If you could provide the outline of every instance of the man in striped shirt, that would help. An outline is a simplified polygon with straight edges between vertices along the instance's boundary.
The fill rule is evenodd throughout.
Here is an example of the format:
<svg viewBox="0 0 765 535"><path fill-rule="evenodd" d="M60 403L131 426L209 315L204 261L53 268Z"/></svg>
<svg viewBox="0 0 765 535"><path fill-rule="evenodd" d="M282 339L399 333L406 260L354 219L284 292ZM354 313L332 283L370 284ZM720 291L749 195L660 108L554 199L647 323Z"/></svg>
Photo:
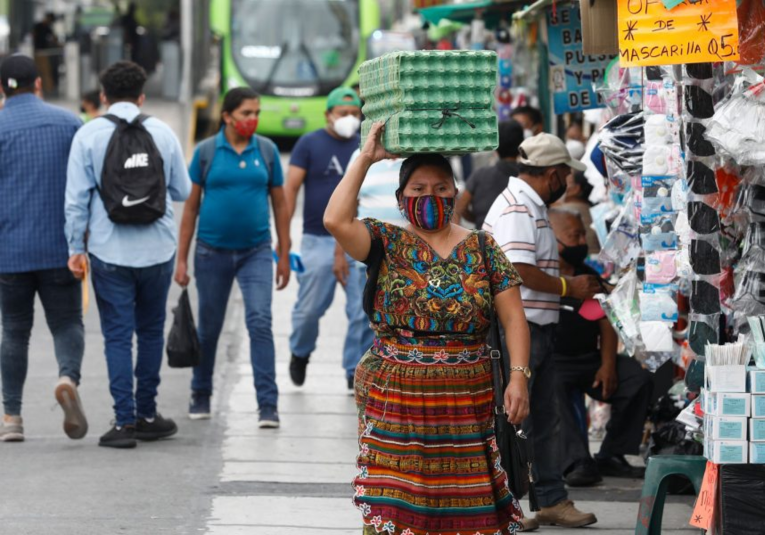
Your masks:
<svg viewBox="0 0 765 535"><path fill-rule="evenodd" d="M561 463L562 450L553 357L554 335L559 316L560 296L588 299L601 289L593 276L560 277L557 240L549 222L547 207L562 197L566 190L567 178L574 170L582 170L585 166L572 158L562 141L555 136L543 133L525 140L519 148L519 178L511 177L508 186L493 204L484 222L484 229L491 233L523 279L522 297L531 335L530 367L533 372L529 383L531 415L524 424L524 429L534 442L537 493L541 510L535 519L524 519L525 531L535 529L539 524L569 527L581 527L597 522L595 515L578 511L569 499L564 485Z"/></svg>

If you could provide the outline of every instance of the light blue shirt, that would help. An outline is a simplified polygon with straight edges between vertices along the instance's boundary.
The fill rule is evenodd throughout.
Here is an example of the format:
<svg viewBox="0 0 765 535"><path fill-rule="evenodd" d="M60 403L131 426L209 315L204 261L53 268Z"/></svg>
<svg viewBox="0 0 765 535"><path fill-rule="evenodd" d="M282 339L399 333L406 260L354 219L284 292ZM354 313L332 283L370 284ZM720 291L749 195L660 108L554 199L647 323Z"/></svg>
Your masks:
<svg viewBox="0 0 765 535"><path fill-rule="evenodd" d="M152 136L159 152L162 156L168 195L166 212L162 218L148 225L135 225L115 224L109 218L96 188L100 185L101 177L107 146L116 127L111 121L103 118L94 119L82 127L75 135L68 163L65 202L65 232L70 255L86 252L85 235L88 231L87 251L106 263L127 267L141 268L155 265L169 261L175 253L177 241L177 228L174 220L173 201L184 201L190 194L191 184L181 146L173 131L163 122L153 117L145 120L144 125ZM111 106L107 112L131 122L140 112L135 103L119 102Z"/></svg>

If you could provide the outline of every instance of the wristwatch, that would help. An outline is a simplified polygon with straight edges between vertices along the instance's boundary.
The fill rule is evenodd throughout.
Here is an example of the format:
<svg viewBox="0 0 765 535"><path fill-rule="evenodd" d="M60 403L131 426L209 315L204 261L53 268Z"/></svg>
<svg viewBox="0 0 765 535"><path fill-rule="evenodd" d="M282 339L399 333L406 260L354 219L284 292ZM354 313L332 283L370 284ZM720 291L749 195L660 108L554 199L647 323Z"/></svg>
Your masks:
<svg viewBox="0 0 765 535"><path fill-rule="evenodd" d="M512 366L511 368L510 366L510 372L519 371L517 372L522 372L527 379L531 378L532 373L529 367Z"/></svg>

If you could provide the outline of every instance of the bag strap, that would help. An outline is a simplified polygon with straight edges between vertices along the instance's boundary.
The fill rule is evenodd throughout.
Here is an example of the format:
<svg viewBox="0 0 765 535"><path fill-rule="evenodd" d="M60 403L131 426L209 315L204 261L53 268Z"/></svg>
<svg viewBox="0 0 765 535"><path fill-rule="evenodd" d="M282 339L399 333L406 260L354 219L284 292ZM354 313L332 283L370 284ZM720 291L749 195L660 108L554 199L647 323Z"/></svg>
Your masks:
<svg viewBox="0 0 765 535"><path fill-rule="evenodd" d="M198 152L200 169L200 185L203 190L214 158L216 147L216 136L213 136L202 141L197 148Z"/></svg>
<svg viewBox="0 0 765 535"><path fill-rule="evenodd" d="M485 267L490 283L491 306L490 317L490 328L487 341L490 348L490 358L492 370L492 376L494 400L494 415L505 414L504 400L505 382L504 377L505 357L494 303L493 294L491 294L491 272L486 249L486 236L485 231L480 230L478 235L479 245Z"/></svg>
<svg viewBox="0 0 765 535"><path fill-rule="evenodd" d="M262 156L265 163L269 178L269 185L273 184L273 172L275 157L275 153L274 146L270 139L266 138L266 137L255 134L261 156Z"/></svg>

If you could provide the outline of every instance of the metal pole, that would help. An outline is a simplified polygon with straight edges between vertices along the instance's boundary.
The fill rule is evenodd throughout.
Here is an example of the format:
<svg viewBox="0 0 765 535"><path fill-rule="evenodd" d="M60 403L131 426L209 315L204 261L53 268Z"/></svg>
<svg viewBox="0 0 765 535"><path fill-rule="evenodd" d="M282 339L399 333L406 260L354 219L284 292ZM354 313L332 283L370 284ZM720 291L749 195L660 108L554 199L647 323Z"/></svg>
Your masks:
<svg viewBox="0 0 765 535"><path fill-rule="evenodd" d="M189 139L191 130L192 102L194 88L192 86L194 77L192 72L194 44L194 4L193 0L181 0L180 4L181 16L181 54L182 60L181 81L179 93L179 102L183 111L182 116L183 139Z"/></svg>

